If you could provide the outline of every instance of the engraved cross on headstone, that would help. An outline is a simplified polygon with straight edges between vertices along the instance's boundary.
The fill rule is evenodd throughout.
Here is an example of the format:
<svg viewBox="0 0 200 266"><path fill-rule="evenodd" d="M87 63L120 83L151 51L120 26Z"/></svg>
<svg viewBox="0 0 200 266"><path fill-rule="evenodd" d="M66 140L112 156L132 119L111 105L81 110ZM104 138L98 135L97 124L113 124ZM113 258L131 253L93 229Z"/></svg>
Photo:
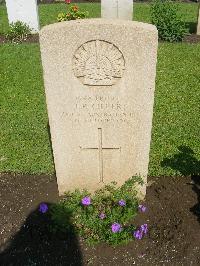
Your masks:
<svg viewBox="0 0 200 266"><path fill-rule="evenodd" d="M103 182L103 167L104 169L103 164L103 150L120 150L121 152L121 147L103 147L102 140L102 128L98 128L98 147L88 147L84 148L80 146L81 149L84 150L98 150L99 156L99 176L100 182Z"/></svg>

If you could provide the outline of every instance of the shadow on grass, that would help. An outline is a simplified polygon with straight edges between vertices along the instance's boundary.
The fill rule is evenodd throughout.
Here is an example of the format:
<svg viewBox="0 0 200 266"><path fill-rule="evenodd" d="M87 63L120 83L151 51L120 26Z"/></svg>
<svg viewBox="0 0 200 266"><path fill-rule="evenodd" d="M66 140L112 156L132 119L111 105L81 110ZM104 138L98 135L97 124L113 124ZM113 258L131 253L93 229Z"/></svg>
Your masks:
<svg viewBox="0 0 200 266"><path fill-rule="evenodd" d="M186 28L189 29L189 33L192 34L196 33L197 27L197 21L196 23L194 22L186 22Z"/></svg>
<svg viewBox="0 0 200 266"><path fill-rule="evenodd" d="M166 158L161 162L161 166L164 167L169 167L175 170L177 170L184 176L191 176L191 185L194 187L192 188L195 193L197 193L198 200L197 204L190 209L190 211L194 213L197 217L199 222L200 222L200 161L195 157L195 153L194 152L190 147L184 146L179 146L178 148L179 152L172 157L168 158Z"/></svg>
<svg viewBox="0 0 200 266"><path fill-rule="evenodd" d="M50 218L49 212L45 213L39 213L38 208L30 214L27 218L25 222L21 227L20 231L15 235L9 245L0 255L0 265L9 265L22 266L35 265L39 266L50 265L82 265L82 257L77 238L74 232L74 227L69 223L70 218L69 215L61 218L65 218L65 224L68 223L70 233L51 233L48 227L52 225ZM48 206L52 207L52 205L48 203Z"/></svg>

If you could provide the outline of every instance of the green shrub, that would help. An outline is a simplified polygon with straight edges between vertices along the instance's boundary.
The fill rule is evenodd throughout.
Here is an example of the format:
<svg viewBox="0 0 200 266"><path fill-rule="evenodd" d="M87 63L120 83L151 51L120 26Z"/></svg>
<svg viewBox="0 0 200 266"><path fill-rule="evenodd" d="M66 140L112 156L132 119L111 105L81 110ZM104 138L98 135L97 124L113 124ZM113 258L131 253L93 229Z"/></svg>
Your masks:
<svg viewBox="0 0 200 266"><path fill-rule="evenodd" d="M88 12L86 11L80 11L78 6L77 5L74 5L70 6L68 11L66 13L62 12L64 13L59 13L57 17L57 21L59 22L73 20L79 19L83 19L87 17L88 17Z"/></svg>
<svg viewBox="0 0 200 266"><path fill-rule="evenodd" d="M157 27L158 31L159 39L166 41L172 42L181 41L186 33L186 27L180 15L178 15L178 5L175 3L169 0L155 0L151 6L151 18L152 24L153 24Z"/></svg>
<svg viewBox="0 0 200 266"><path fill-rule="evenodd" d="M92 244L102 242L106 242L114 245L122 243L126 243L134 238L133 233L136 228L132 223L133 218L135 217L138 211L138 203L136 185L142 185L144 181L139 177L133 177L127 181L120 187L116 187L116 183L114 182L97 191L92 195L86 191L76 191L72 193L67 193L64 198L60 203L52 205L50 208L50 214L52 222L51 225L51 231L55 233L69 234L74 231L77 234L85 239L88 243Z"/></svg>
<svg viewBox="0 0 200 266"><path fill-rule="evenodd" d="M27 24L20 21L16 21L18 22L12 23L10 24L9 29L6 35L6 38L10 41L14 43L21 43L21 42L26 40L28 35L31 34L31 30L29 26Z"/></svg>

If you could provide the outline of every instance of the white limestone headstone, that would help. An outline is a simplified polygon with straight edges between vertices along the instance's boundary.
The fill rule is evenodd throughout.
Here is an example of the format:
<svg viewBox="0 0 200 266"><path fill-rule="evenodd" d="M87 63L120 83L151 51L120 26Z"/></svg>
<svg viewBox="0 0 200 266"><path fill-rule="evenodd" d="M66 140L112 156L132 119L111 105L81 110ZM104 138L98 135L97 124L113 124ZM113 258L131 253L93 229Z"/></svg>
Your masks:
<svg viewBox="0 0 200 266"><path fill-rule="evenodd" d="M32 33L40 32L39 31L39 22L38 13L37 0L6 0L6 4L8 17L9 23L15 23L16 21L20 21L25 23L32 29Z"/></svg>
<svg viewBox="0 0 200 266"><path fill-rule="evenodd" d="M199 7L198 12L198 16L197 29L197 35L200 35L200 4Z"/></svg>
<svg viewBox="0 0 200 266"><path fill-rule="evenodd" d="M132 20L133 16L133 0L101 0L101 16L102 18L111 19L117 19Z"/></svg>
<svg viewBox="0 0 200 266"><path fill-rule="evenodd" d="M93 191L115 180L120 185L131 176L141 175L146 184L147 178L153 110L158 36L156 27L152 25L143 23L116 19L112 20L102 19L88 19L86 20L78 20L52 24L45 27L40 31L40 44L44 74L45 88L50 128L59 193L62 195L65 191L83 188ZM146 190L145 186L137 190L144 196Z"/></svg>

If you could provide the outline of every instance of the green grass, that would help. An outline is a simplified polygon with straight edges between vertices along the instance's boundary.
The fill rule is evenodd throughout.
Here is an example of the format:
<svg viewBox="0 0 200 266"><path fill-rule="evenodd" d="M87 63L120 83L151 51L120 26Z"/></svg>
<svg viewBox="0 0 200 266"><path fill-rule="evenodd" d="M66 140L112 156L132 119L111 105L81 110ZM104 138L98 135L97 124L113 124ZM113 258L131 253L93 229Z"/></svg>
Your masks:
<svg viewBox="0 0 200 266"><path fill-rule="evenodd" d="M5 5L0 5L0 34L6 33L7 29L8 31L8 25L9 27L8 21L6 7Z"/></svg>
<svg viewBox="0 0 200 266"><path fill-rule="evenodd" d="M179 151L179 147L182 146L188 147L193 150L196 157L200 160L200 146L199 135L200 113L200 63L200 45L176 44L160 44L158 52L157 77L156 86L154 113L152 137L149 172L150 175L173 175L179 173L178 169L190 171L188 168L194 168L189 161L187 162L183 162L189 157L185 154L182 159L179 157L179 165L173 167L174 169L161 167L161 162L166 158L175 157L173 161L177 160L177 154L182 155Z"/></svg>
<svg viewBox="0 0 200 266"><path fill-rule="evenodd" d="M47 128L48 120L44 97L44 93L42 75L42 69L40 61L40 53L38 45L0 45L0 65L1 103L2 107L1 112L1 126L0 135L1 142L0 153L0 171L26 172L33 173L48 173L53 171L53 164L50 145Z"/></svg>
<svg viewBox="0 0 200 266"><path fill-rule="evenodd" d="M28 173L54 173L53 160L47 125L48 120L45 101L39 45L37 44L25 45L13 45L5 44L0 46L0 97L1 107L0 118L1 124L0 137L1 141L0 154L0 172L6 171ZM200 161L200 146L199 135L200 113L199 109L200 89L200 45L160 43L158 53L157 78L156 85L154 114L150 158L149 175L172 175L179 174L183 172L181 168L186 167L190 172L191 164L196 160L187 155L180 155L180 146L190 147L194 153L193 157ZM55 17L64 5L40 5L40 12L41 25L46 25L55 21ZM149 4L135 4L134 9L135 19L142 21L149 21ZM194 23L196 19L197 4L180 4L185 12L185 21ZM173 158L175 163L177 160L177 154L179 154L179 164L167 168L162 165L162 161L166 158ZM0 6L0 16L2 20L0 31L5 31L7 23L4 6ZM100 5L97 4L89 5L90 9L94 8L90 15L100 16ZM84 4L81 6L88 6Z"/></svg>
<svg viewBox="0 0 200 266"><path fill-rule="evenodd" d="M66 10L66 4L62 4L40 5L39 6L39 11L40 23L41 27L42 27L49 24L57 22L56 21L57 14ZM194 31L194 23L197 23L197 16L198 4L196 3L189 4L187 3L179 3L180 11L180 12L183 16L184 21L188 23L188 28L191 27ZM134 14L133 19L137 21L148 22L150 22L150 4L134 3ZM82 9L88 10L90 15L90 17L100 17L100 4L98 3L93 3L88 4L82 3L78 5ZM0 33L5 33L8 29L8 23L6 9L5 5L0 5Z"/></svg>
<svg viewBox="0 0 200 266"><path fill-rule="evenodd" d="M62 12L66 12L66 4L52 4L50 5L40 5L39 11L40 13L40 21L41 27L45 25L46 25L57 22L56 18L57 18L58 13ZM83 3L79 4L80 9L89 11L89 17L92 18L96 17L100 17L100 4L88 4Z"/></svg>

